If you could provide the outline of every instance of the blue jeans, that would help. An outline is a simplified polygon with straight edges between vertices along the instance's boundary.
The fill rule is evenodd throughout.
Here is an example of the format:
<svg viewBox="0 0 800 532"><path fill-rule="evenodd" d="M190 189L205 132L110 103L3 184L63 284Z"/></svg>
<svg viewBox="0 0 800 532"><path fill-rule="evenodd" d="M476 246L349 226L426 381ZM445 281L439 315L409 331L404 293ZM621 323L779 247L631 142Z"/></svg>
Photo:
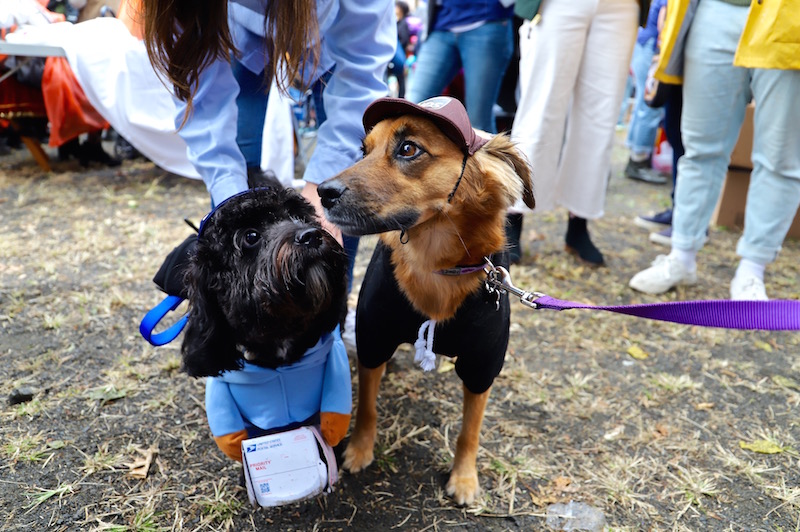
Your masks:
<svg viewBox="0 0 800 532"><path fill-rule="evenodd" d="M232 62L232 70L235 78L239 84L240 91L236 101L238 110L237 133L237 143L245 159L248 168L261 168L262 138L267 106L269 88L266 84L263 71L256 74L252 72L233 57Z"/></svg>
<svg viewBox="0 0 800 532"><path fill-rule="evenodd" d="M664 108L652 108L645 103L643 97L645 90L645 85L648 71L651 65L654 52L655 39L649 39L644 45L636 43L634 47L631 63L631 68L635 81L635 95L626 144L635 154L651 154L653 149L658 127L664 115Z"/></svg>
<svg viewBox="0 0 800 532"><path fill-rule="evenodd" d="M754 117L753 166L746 204L744 232L737 245L737 253L743 258L765 265L775 259L800 203L800 75L799 70L751 69L732 66L733 58L748 12L748 6L740 7L717 0L703 0L699 5L686 41L681 129L685 153L679 164L672 237L672 247L683 250L699 250L722 187L732 151L737 139L747 105L752 97L756 104Z"/></svg>
<svg viewBox="0 0 800 532"><path fill-rule="evenodd" d="M415 71L410 81L406 96L409 101L416 103L429 98L440 95L463 67L465 84L465 106L472 126L490 133L497 133L493 112L493 107L497 99L504 74L513 52L513 41L512 24L510 20L489 22L473 30L457 34L447 31L435 31L430 34L421 47L415 66Z"/></svg>

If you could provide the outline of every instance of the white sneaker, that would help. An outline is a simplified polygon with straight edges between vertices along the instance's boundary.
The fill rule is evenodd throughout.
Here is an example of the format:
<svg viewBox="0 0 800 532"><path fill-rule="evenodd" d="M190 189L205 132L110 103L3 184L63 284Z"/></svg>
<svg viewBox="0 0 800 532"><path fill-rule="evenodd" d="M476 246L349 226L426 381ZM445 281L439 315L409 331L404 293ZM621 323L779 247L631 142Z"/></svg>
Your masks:
<svg viewBox="0 0 800 532"><path fill-rule="evenodd" d="M678 285L683 284L687 285L696 283L696 270L689 270L678 260L666 255L659 255L652 264L651 267L636 274L629 282L629 286L638 291L650 294L661 294Z"/></svg>
<svg viewBox="0 0 800 532"><path fill-rule="evenodd" d="M349 307L345 320L344 328L341 335L348 352L353 353L357 353L356 343L355 326L356 318L355 320L356 310Z"/></svg>
<svg viewBox="0 0 800 532"><path fill-rule="evenodd" d="M745 274L734 276L730 286L731 300L738 301L768 301L769 299L766 294L765 286L762 280L754 276Z"/></svg>

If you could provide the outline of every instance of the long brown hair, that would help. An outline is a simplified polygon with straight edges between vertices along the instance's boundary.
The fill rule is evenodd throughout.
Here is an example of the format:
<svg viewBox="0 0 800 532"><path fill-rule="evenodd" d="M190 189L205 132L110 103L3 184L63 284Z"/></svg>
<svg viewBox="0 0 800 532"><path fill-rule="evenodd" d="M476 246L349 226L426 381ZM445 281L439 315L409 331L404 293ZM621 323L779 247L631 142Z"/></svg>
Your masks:
<svg viewBox="0 0 800 532"><path fill-rule="evenodd" d="M172 83L175 95L187 102L190 111L200 72L216 59L229 60L231 52L237 54L228 26L228 2L224 0L143 0L144 40L151 63ZM265 71L265 86L274 78L280 89L286 90L291 82L301 77L306 68L315 69L318 65L320 39L315 0L272 0L267 3L265 14L266 49L270 62ZM285 69L284 75L277 75L281 66L280 57Z"/></svg>

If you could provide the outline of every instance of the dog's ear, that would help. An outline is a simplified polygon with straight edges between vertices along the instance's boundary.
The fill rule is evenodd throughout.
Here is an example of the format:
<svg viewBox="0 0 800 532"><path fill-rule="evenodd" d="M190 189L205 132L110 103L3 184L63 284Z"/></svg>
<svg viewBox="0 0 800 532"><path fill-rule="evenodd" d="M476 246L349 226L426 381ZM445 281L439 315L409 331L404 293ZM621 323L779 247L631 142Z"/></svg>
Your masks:
<svg viewBox="0 0 800 532"><path fill-rule="evenodd" d="M522 199L526 206L532 209L536 206L533 191L531 166L524 155L510 139L508 133L495 135L482 149L487 150L490 154L503 160L513 168L515 173L521 181L522 185Z"/></svg>
<svg viewBox="0 0 800 532"><path fill-rule="evenodd" d="M194 260L187 274L190 304L189 317L182 345L183 370L192 377L217 376L225 371L242 369L242 361L233 339L235 335L228 324L210 287L211 280L207 267Z"/></svg>

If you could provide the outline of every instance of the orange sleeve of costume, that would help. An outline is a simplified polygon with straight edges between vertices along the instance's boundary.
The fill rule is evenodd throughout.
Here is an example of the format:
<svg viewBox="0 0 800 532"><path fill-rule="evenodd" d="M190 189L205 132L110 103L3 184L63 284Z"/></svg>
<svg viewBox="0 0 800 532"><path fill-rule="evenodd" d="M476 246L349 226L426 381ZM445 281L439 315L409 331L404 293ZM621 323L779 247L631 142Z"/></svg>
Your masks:
<svg viewBox="0 0 800 532"><path fill-rule="evenodd" d="M214 438L217 445L224 454L233 459L240 462L242 461L241 442L245 439L247 439L247 431L243 429L243 430L236 432L227 434Z"/></svg>
<svg viewBox="0 0 800 532"><path fill-rule="evenodd" d="M320 430L325 440L331 447L335 447L345 436L349 427L351 415L331 412L322 412L320 415L321 421Z"/></svg>

